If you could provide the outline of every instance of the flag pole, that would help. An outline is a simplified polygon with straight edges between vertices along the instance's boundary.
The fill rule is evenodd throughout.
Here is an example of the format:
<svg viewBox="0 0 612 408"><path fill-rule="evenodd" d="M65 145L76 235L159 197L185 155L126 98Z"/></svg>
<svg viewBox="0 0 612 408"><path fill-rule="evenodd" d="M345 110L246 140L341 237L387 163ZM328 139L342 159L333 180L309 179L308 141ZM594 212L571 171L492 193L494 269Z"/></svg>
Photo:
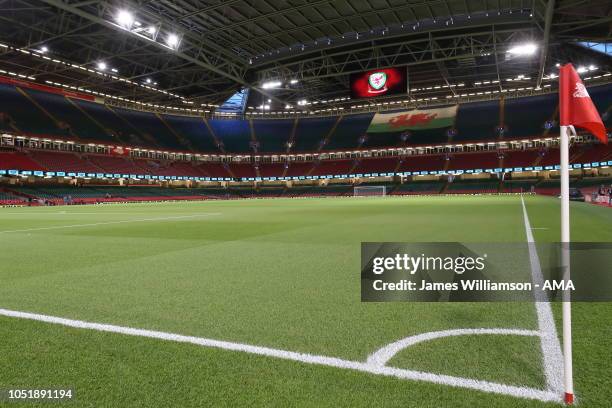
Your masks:
<svg viewBox="0 0 612 408"><path fill-rule="evenodd" d="M569 192L569 126L560 126L560 166L561 198L561 234L563 281L566 282L570 279L570 254L569 250L570 236ZM571 405L574 401L572 356L571 306L570 292L567 289L563 291L562 308L563 334L564 379L564 386L565 394L564 399L566 404Z"/></svg>

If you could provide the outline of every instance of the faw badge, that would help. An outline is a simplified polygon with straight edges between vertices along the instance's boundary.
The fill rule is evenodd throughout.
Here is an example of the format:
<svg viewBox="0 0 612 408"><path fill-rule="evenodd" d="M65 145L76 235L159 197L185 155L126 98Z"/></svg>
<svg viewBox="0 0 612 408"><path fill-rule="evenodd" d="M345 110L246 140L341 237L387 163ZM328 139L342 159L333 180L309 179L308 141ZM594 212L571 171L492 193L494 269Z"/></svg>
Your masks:
<svg viewBox="0 0 612 408"><path fill-rule="evenodd" d="M368 80L368 93L373 94L377 94L382 93L388 91L386 86L387 82L387 74L384 72L375 72L370 74Z"/></svg>

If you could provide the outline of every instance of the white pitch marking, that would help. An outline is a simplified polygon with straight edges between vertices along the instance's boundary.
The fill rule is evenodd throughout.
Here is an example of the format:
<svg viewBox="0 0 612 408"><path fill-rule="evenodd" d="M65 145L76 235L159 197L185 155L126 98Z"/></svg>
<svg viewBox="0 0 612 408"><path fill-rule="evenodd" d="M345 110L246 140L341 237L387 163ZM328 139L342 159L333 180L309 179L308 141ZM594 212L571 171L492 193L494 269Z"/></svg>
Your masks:
<svg viewBox="0 0 612 408"><path fill-rule="evenodd" d="M391 367L374 365L367 362L352 361L338 358L290 351L246 344L177 334L172 333L75 320L58 317L4 309L0 309L0 315L11 317L38 321L82 329L89 329L104 332L116 333L192 344L209 347L248 353L311 364L354 370L362 372L408 380L431 382L437 384L470 389L492 393L548 402L561 402L560 395L551 391L525 387L514 386L485 381L424 372Z"/></svg>
<svg viewBox="0 0 612 408"><path fill-rule="evenodd" d="M562 376L563 370L563 358L551 307L545 295L542 291L535 291L535 304L538 320L538 325L540 333L542 354L546 381L548 389L562 396L563 390ZM541 288L544 282L539 258L523 197L521 195L521 201L523 212L526 235L529 251L532 276L533 283Z"/></svg>
<svg viewBox="0 0 612 408"><path fill-rule="evenodd" d="M368 363L380 367L385 366L392 357L402 350L406 348L422 342L446 337L470 335L506 335L529 336L540 336L539 332L534 330L516 329L490 328L478 328L474 329L456 329L427 332L405 338L390 344L378 350L367 358Z"/></svg>
<svg viewBox="0 0 612 408"><path fill-rule="evenodd" d="M32 228L26 229L14 230L10 230L0 231L0 233L14 233L27 232L58 229L73 228L93 226L107 225L128 223L139 222L162 221L181 219L210 216L221 215L221 213L203 213L205 214L200 214L180 216L163 217L116 221L103 222L95 223L79 224Z"/></svg>

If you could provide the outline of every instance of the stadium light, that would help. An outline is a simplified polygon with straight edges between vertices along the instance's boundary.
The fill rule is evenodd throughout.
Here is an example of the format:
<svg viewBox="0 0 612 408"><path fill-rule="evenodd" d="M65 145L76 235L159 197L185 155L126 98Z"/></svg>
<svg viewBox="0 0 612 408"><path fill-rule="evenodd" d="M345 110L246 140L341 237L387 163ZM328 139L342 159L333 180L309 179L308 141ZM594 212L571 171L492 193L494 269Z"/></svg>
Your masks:
<svg viewBox="0 0 612 408"><path fill-rule="evenodd" d="M107 66L105 62L98 62L97 64L97 68L102 71L106 70Z"/></svg>
<svg viewBox="0 0 612 408"><path fill-rule="evenodd" d="M40 53L44 53L43 54L48 52L48 47L44 46L43 45L40 49Z"/></svg>
<svg viewBox="0 0 612 408"><path fill-rule="evenodd" d="M147 84L151 84L152 80L149 78L147 78L146 81Z"/></svg>
<svg viewBox="0 0 612 408"><path fill-rule="evenodd" d="M270 89L279 88L282 84L282 82L278 81L267 81L269 82L264 82L262 85L262 89Z"/></svg>
<svg viewBox="0 0 612 408"><path fill-rule="evenodd" d="M296 79L291 79L290 82L290 84L294 85L298 83L299 81Z"/></svg>
<svg viewBox="0 0 612 408"><path fill-rule="evenodd" d="M124 10L120 10L117 15L116 18L117 23L121 26L129 30L134 23L134 16L128 11Z"/></svg>
<svg viewBox="0 0 612 408"><path fill-rule="evenodd" d="M307 100L303 99L301 100L299 100L298 103L299 106L303 106L307 104Z"/></svg>
<svg viewBox="0 0 612 408"><path fill-rule="evenodd" d="M537 45L533 43L524 43L526 44L522 44L514 46L508 49L506 53L519 56L525 56L532 55L536 52L537 48Z"/></svg>
<svg viewBox="0 0 612 408"><path fill-rule="evenodd" d="M167 38L166 39L166 43L169 47L174 49L178 48L179 43L179 39L178 35L174 34L169 34Z"/></svg>
<svg viewBox="0 0 612 408"><path fill-rule="evenodd" d="M147 32L151 35L154 35L155 34L157 30L155 26L150 26L147 28Z"/></svg>
<svg viewBox="0 0 612 408"><path fill-rule="evenodd" d="M581 66L577 68L577 72L580 73L584 73L588 71L588 68L583 66Z"/></svg>

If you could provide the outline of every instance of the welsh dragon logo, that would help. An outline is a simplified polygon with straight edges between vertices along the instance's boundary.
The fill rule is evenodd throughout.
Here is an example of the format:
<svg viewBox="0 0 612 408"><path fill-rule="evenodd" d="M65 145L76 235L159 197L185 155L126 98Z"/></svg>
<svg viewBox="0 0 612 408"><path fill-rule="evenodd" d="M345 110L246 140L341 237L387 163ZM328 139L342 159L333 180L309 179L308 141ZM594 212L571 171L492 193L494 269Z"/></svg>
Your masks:
<svg viewBox="0 0 612 408"><path fill-rule="evenodd" d="M387 91L386 82L387 84L387 74L384 72L375 72L369 75L368 82L369 86L368 93L373 94L383 93Z"/></svg>

